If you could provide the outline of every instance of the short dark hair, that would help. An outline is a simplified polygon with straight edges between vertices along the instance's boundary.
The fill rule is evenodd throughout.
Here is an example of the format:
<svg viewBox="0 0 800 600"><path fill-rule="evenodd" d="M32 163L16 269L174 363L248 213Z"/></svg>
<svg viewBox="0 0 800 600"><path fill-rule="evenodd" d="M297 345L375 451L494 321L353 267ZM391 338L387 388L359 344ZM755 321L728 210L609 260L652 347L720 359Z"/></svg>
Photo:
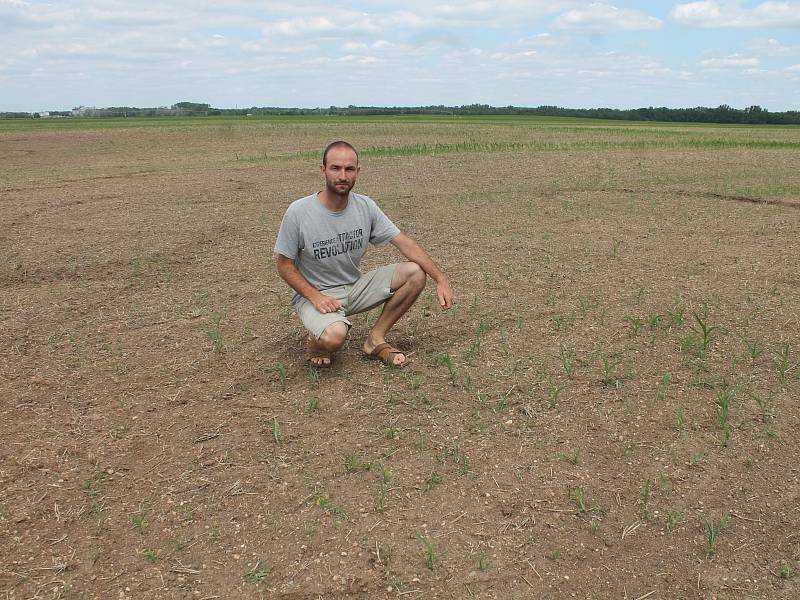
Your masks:
<svg viewBox="0 0 800 600"><path fill-rule="evenodd" d="M322 157L322 163L325 167L327 164L327 156L330 150L337 148L348 148L353 151L356 155L357 163L358 161L358 153L354 146L347 142L343 140L338 140L333 142L332 142L325 147Z"/></svg>

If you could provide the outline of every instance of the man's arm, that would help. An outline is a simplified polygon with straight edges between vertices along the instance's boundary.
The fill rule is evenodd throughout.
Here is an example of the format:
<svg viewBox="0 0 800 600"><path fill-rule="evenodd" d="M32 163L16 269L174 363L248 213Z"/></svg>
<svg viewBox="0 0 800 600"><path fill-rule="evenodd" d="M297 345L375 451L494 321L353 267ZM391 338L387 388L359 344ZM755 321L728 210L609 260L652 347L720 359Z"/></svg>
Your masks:
<svg viewBox="0 0 800 600"><path fill-rule="evenodd" d="M334 298L323 294L311 285L305 277L300 272L295 265L295 261L281 254L277 254L276 261L278 274L287 284L299 294L311 302L318 311L322 313L326 313L335 312L341 309L342 305Z"/></svg>
<svg viewBox="0 0 800 600"><path fill-rule="evenodd" d="M420 266L424 272L432 278L437 283L437 295L441 306L446 309L452 306L454 298L454 294L445 275L438 267L426 251L414 240L402 232L390 241L408 260L413 262Z"/></svg>

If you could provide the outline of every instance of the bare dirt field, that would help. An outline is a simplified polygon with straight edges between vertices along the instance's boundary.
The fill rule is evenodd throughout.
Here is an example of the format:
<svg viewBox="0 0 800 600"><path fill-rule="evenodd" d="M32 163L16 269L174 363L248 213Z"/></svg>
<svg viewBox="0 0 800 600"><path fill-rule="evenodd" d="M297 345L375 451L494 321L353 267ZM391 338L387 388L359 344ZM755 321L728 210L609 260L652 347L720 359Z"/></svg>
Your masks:
<svg viewBox="0 0 800 600"><path fill-rule="evenodd" d="M800 598L800 271L800 129L567 124L536 121L343 120L335 122L259 121L207 126L0 130L0 573L0 599L304 598L781 599ZM311 370L304 361L304 334L289 305L290 293L275 272L271 247L288 202L321 188L317 152L335 138L346 138L364 151L357 191L373 196L395 223L422 243L446 271L457 294L457 306L443 313L436 305L432 283L390 337L414 359L405 370L388 368L362 357L359 346L376 314L356 316L348 347L327 371ZM398 259L390 247L368 252L365 269Z"/></svg>

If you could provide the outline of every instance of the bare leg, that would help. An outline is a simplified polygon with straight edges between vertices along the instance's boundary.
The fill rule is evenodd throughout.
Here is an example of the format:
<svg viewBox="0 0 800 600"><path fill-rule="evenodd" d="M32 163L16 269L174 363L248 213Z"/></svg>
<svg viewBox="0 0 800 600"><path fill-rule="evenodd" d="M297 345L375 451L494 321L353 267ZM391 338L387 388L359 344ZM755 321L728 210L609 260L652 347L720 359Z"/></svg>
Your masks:
<svg viewBox="0 0 800 600"><path fill-rule="evenodd" d="M386 342L385 337L388 332L394 325L408 310L414 303L425 286L427 276L415 262L406 262L398 265L393 276L391 285L394 292L393 296L387 300L379 317L368 335L362 350L369 355L376 346ZM402 366L407 360L404 355L398 354L393 357L393 364Z"/></svg>
<svg viewBox="0 0 800 600"><path fill-rule="evenodd" d="M311 364L318 367L326 367L331 365L331 355L342 347L346 339L348 328L346 324L342 322L334 322L325 329L319 340L315 340L313 336L309 336L307 344L308 348L308 359Z"/></svg>

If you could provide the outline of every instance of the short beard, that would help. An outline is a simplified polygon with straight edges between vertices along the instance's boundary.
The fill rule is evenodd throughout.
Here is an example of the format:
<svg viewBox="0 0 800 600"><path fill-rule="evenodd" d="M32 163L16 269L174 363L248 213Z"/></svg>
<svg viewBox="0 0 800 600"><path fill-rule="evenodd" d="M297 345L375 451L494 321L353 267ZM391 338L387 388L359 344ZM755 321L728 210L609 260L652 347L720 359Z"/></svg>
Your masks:
<svg viewBox="0 0 800 600"><path fill-rule="evenodd" d="M326 180L326 188L329 194L337 197L344 198L348 196L354 185L348 187L345 192L341 192L337 189L335 184L331 185Z"/></svg>

